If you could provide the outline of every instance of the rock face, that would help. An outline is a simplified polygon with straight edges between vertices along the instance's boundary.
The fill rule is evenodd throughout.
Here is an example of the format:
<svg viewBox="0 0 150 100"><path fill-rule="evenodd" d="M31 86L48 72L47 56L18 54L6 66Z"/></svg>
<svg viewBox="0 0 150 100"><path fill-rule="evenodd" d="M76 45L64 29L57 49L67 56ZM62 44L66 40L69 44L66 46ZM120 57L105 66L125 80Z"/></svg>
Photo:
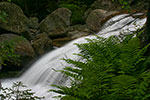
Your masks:
<svg viewBox="0 0 150 100"><path fill-rule="evenodd" d="M109 12L105 10L100 9L96 9L94 10L89 14L87 18L86 23L89 29L90 29L95 32L98 32L100 29L103 23L104 23L103 20L106 20L106 17L113 15L116 13L119 13L116 11L111 11Z"/></svg>
<svg viewBox="0 0 150 100"><path fill-rule="evenodd" d="M32 45L35 51L38 55L41 55L48 51L48 50L52 48L52 41L51 41L46 33L41 33L43 34L40 34L36 36L35 37L31 42Z"/></svg>
<svg viewBox="0 0 150 100"><path fill-rule="evenodd" d="M32 59L35 55L35 53L31 45L30 46L30 42L21 36L20 36L13 34L3 34L1 35L0 36L0 42L7 41L13 41L15 44L15 50L16 54L19 54L21 56L22 64L25 64Z"/></svg>
<svg viewBox="0 0 150 100"><path fill-rule="evenodd" d="M45 32L49 35L47 36L54 37L60 36L65 34L67 28L70 24L70 20L71 14L72 14L70 10L66 8L58 8L58 9L54 11L49 15L41 22L39 26L41 31L41 32Z"/></svg>
<svg viewBox="0 0 150 100"><path fill-rule="evenodd" d="M26 31L27 31L29 22L28 18L25 16L21 8L16 5L12 3L4 2L0 2L0 13L3 17L4 21L0 20L0 31L12 32L15 33L20 34Z"/></svg>

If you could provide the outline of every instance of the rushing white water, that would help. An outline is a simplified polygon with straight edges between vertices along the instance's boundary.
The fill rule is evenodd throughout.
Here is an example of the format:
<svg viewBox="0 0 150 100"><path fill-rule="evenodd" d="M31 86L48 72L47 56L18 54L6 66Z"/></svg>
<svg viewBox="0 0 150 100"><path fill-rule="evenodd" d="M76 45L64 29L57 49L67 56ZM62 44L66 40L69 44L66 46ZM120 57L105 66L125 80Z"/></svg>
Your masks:
<svg viewBox="0 0 150 100"><path fill-rule="evenodd" d="M65 67L68 64L61 60L61 59L66 57L74 59L78 59L78 57L74 55L73 54L73 53L77 53L79 52L78 48L73 44L76 43L84 43L86 42L85 38L95 38L92 36L87 36L75 40L69 43L64 46L53 51L48 53L42 57L31 66L23 75L16 79L13 79L3 80L2 85L5 87L7 87L15 81L21 81L25 84L31 88L36 92L38 96L44 96L46 97L45 100L54 100L56 99L52 98L54 95L58 95L54 93L49 93L47 92L48 90L54 88L49 85L53 84L60 85L69 85L69 81L67 81L67 78L60 73L59 72L55 72L54 69L59 70ZM119 35L121 31L122 32L125 34L134 31L138 28L142 27L144 24L146 20L147 19L135 19L127 14L122 14L124 15L119 15L110 19L110 20L106 22L106 23L102 28L102 29L98 34L98 35L106 38L113 35Z"/></svg>

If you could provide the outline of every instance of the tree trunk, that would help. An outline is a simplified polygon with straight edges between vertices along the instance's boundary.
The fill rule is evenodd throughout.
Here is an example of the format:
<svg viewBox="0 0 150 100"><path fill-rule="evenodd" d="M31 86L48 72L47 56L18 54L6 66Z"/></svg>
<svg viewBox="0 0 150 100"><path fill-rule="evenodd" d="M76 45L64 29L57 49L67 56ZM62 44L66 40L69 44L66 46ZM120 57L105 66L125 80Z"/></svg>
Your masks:
<svg viewBox="0 0 150 100"><path fill-rule="evenodd" d="M148 6L147 16L147 20L145 26L143 27L144 31L139 37L141 41L141 46L142 48L149 44L150 42L150 0L147 0ZM146 56L150 56L150 47L148 47L147 50L144 55Z"/></svg>
<svg viewBox="0 0 150 100"><path fill-rule="evenodd" d="M150 44L150 0L147 0L148 4L149 4L148 7L147 16L147 20L145 26L141 29L143 30L144 28L144 32L140 35L139 36L139 37L141 41L141 47L143 47L147 45L149 42Z"/></svg>
<svg viewBox="0 0 150 100"><path fill-rule="evenodd" d="M148 7L147 18L145 32L145 41L144 39L145 43L144 45L147 45L149 42L150 44L150 0L148 0L149 8Z"/></svg>

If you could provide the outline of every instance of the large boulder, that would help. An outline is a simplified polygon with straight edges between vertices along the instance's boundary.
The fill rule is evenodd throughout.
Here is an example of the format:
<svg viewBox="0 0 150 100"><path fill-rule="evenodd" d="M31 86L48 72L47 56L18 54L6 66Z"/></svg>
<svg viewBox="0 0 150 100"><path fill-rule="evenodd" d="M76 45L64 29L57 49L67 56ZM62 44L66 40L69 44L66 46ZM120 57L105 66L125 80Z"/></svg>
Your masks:
<svg viewBox="0 0 150 100"><path fill-rule="evenodd" d="M106 22L106 18L110 18L114 15L115 15L119 12L115 11L109 11L109 12L105 10L100 9L96 9L94 10L89 14L87 18L86 23L89 29L90 29L95 32L101 31L100 30L100 29L103 24L105 20ZM109 17L110 15L111 17Z"/></svg>
<svg viewBox="0 0 150 100"><path fill-rule="evenodd" d="M53 38L54 37L56 37L63 36L66 32L67 27L71 24L70 21L71 14L72 14L70 10L66 8L58 8L58 9L54 11L49 15L42 21L41 22L39 26L39 27L41 31L42 32L46 32L48 35L49 36Z"/></svg>
<svg viewBox="0 0 150 100"><path fill-rule="evenodd" d="M118 4L113 2L111 1L113 0L96 0L85 13L84 15L84 19L88 18L87 17L91 12L92 11L96 9L101 9L109 11L117 11L121 10L121 4L120 6L118 2Z"/></svg>
<svg viewBox="0 0 150 100"><path fill-rule="evenodd" d="M40 34L36 36L35 37L31 42L32 45L35 51L38 55L41 55L48 51L48 50L52 48L52 41L51 41L46 33L41 33L43 34Z"/></svg>
<svg viewBox="0 0 150 100"><path fill-rule="evenodd" d="M27 64L27 62L29 62L35 55L35 53L29 41L24 38L24 37L16 35L17 34L1 34L0 37L0 42L8 41L9 42L13 42L15 47L15 50L16 54L20 55L21 60L22 62L21 63L23 66Z"/></svg>
<svg viewBox="0 0 150 100"><path fill-rule="evenodd" d="M3 18L0 18L4 20L0 20L0 31L3 32L1 31L6 32L11 32L19 34L21 34L26 31L28 30L28 25L29 27L30 22L26 16L24 14L21 8L18 6L12 3L4 2L0 2L0 13L2 17L3 15Z"/></svg>

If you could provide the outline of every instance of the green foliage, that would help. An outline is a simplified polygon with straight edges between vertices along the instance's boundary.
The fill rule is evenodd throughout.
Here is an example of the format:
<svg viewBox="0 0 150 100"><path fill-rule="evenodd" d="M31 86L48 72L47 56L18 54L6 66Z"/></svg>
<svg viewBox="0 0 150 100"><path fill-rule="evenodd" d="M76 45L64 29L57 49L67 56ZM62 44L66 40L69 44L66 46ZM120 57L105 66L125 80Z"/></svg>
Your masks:
<svg viewBox="0 0 150 100"><path fill-rule="evenodd" d="M0 42L0 67L2 65L6 65L5 62L5 61L12 62L14 64L19 65L20 63L20 58L19 60L20 56L15 53L15 42L19 40L17 39L13 39L15 40L9 41Z"/></svg>
<svg viewBox="0 0 150 100"><path fill-rule="evenodd" d="M24 89L28 86L26 86L21 82L17 82L12 84L14 85L10 88L1 88L1 92L0 97L1 100L41 100L45 97L41 97L35 96L35 93L30 90L32 89Z"/></svg>
<svg viewBox="0 0 150 100"><path fill-rule="evenodd" d="M0 72L0 78L2 78L2 79L5 78L6 79L7 78L8 79L8 78L13 78L16 77L19 74L20 71L15 71L13 70L13 71L3 71L4 70L4 67L3 67L3 70ZM7 68L10 69L8 68L9 66ZM5 68L6 68L6 67Z"/></svg>
<svg viewBox="0 0 150 100"><path fill-rule="evenodd" d="M69 9L73 12L72 13L71 21L73 25L76 24L84 24L85 23L82 17L84 13L87 8L87 4L86 6L85 3L81 1L75 1L71 0L65 1L67 0L63 0L59 2L59 7L64 7Z"/></svg>
<svg viewBox="0 0 150 100"><path fill-rule="evenodd" d="M141 49L140 46L140 42L138 38L136 37L133 38L133 35L128 35L125 39L121 41L116 37L111 37L107 39L100 37L96 36L98 37L95 39L87 39L88 43L80 44L76 44L80 50L81 52L77 55L81 57L82 58L81 60L65 59L64 59L67 63L71 64L72 67L68 66L64 68L61 72L69 77L70 77L71 82L71 86L67 87L68 86L54 86L60 89L58 90L49 90L57 93L65 95L64 97L60 96L63 100L149 100L150 98L150 73L149 68L150 62L149 57L147 57L143 56L150 44Z"/></svg>
<svg viewBox="0 0 150 100"><path fill-rule="evenodd" d="M11 0L11 2L16 4L22 8L26 16L31 17L38 17L40 21L43 19L49 14L53 11L58 8L57 1L58 0Z"/></svg>
<svg viewBox="0 0 150 100"><path fill-rule="evenodd" d="M111 0L114 2L120 3L121 4L123 9L128 9L129 10L130 8L130 4L132 0Z"/></svg>
<svg viewBox="0 0 150 100"><path fill-rule="evenodd" d="M11 2L11 0L6 0L9 2Z"/></svg>
<svg viewBox="0 0 150 100"><path fill-rule="evenodd" d="M6 23L7 21L6 22L7 13L3 11L0 11L0 23L3 23L1 22Z"/></svg>

